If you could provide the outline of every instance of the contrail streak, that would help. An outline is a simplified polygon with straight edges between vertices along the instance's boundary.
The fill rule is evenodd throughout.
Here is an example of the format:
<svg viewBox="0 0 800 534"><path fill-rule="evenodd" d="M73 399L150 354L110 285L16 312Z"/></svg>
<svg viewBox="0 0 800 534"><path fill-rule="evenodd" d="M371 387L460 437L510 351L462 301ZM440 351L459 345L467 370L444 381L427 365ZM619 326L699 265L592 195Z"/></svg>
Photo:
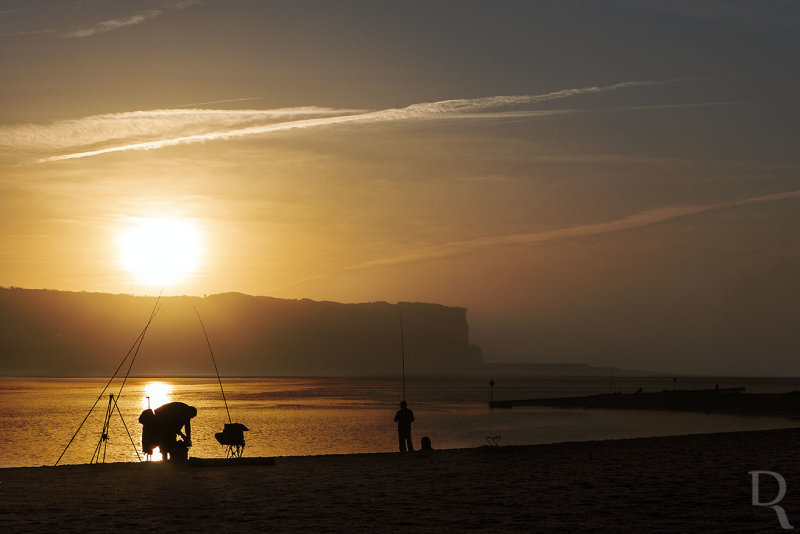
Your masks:
<svg viewBox="0 0 800 534"><path fill-rule="evenodd" d="M202 142L268 133L303 128L337 124L366 119L367 114L342 116L314 119L308 119L258 126L223 131L177 137L169 139L144 142L113 147L40 159L39 162L48 162L89 157L105 154L133 150L149 150L190 143Z"/></svg>
<svg viewBox="0 0 800 534"><path fill-rule="evenodd" d="M592 94L639 86L648 86L669 83L675 80L666 81L632 81L599 87L595 86L561 90L543 94L529 95L496 96L471 99L457 99L415 104L406 107L289 121L180 136L156 140L131 143L91 150L42 158L39 162L49 162L83 158L118 152L134 150L150 150L185 144L258 135L284 131L347 124L452 118L471 113L474 119L480 111L522 105L530 105L579 95ZM529 112L541 114L548 110L538 110Z"/></svg>
<svg viewBox="0 0 800 534"><path fill-rule="evenodd" d="M321 116L336 116L364 111L313 107L305 107L266 109L162 109L94 115L77 119L55 121L49 125L25 124L0 126L0 147L7 147L19 150L66 150L81 146L96 145L103 142L108 143L130 144L132 140L141 141L205 133Z"/></svg>
<svg viewBox="0 0 800 534"><path fill-rule="evenodd" d="M257 100L262 97L247 97L245 98L227 99L193 103L174 106L172 107L177 108L190 108L198 106L202 106L206 105L223 103L240 102Z"/></svg>
<svg viewBox="0 0 800 534"><path fill-rule="evenodd" d="M755 197L734 201L692 206L673 206L649 210L611 221L570 227L541 232L511 234L485 237L414 249L398 255L372 260L353 266L304 278L277 289L281 290L299 285L306 282L347 272L448 258L491 247L507 245L535 245L565 239L600 235L645 227L693 215L776 201L800 198L800 190Z"/></svg>

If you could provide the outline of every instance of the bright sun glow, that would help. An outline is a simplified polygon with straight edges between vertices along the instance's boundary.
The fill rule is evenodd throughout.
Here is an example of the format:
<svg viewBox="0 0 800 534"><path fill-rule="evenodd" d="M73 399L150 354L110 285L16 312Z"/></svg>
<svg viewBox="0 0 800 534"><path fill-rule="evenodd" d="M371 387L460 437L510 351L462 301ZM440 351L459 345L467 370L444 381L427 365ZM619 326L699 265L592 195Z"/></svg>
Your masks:
<svg viewBox="0 0 800 534"><path fill-rule="evenodd" d="M120 265L133 275L139 283L163 286L182 282L198 268L202 260L204 246L201 232L191 220L176 218L144 218L132 220L130 225L121 231L117 240Z"/></svg>
<svg viewBox="0 0 800 534"><path fill-rule="evenodd" d="M164 382L156 381L148 382L145 386L145 396L142 400L142 409L146 409L149 408L154 410L164 404L171 402L172 385Z"/></svg>

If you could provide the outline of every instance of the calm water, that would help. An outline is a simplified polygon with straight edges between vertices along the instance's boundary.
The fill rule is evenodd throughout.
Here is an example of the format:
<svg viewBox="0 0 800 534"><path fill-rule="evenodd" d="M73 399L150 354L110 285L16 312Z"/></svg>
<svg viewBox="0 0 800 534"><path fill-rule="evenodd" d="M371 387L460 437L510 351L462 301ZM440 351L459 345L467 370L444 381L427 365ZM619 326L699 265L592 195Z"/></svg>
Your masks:
<svg viewBox="0 0 800 534"><path fill-rule="evenodd" d="M540 443L754 429L782 428L798 424L787 418L733 416L683 413L533 408L489 411L488 407L489 385L481 379L408 379L407 397L416 417L412 435L417 446L421 436L430 436L434 448L474 447L486 444L486 437L500 435L502 445ZM232 419L248 426L246 456L273 456L394 451L397 445L393 416L402 393L399 381L386 379L298 378L254 379L227 379L223 381ZM0 379L0 467L52 465L60 455L105 385L108 379ZM181 401L196 407L199 413L192 421L193 444L191 456L220 457L225 453L213 436L228 421L216 378L129 379L118 404L136 447L141 450L139 416L149 399L153 408L170 401ZM641 386L646 392L673 388L671 379L638 378L616 379L612 385L607 378L550 378L546 379L498 379L494 389L494 400L579 395L616 391L631 392ZM120 384L116 381L99 401L60 463L88 463L98 442L110 392L116 395ZM677 385L684 388L746 386L749 392L779 392L800 390L799 379L681 379ZM138 459L119 415L113 415L105 461L134 461Z"/></svg>

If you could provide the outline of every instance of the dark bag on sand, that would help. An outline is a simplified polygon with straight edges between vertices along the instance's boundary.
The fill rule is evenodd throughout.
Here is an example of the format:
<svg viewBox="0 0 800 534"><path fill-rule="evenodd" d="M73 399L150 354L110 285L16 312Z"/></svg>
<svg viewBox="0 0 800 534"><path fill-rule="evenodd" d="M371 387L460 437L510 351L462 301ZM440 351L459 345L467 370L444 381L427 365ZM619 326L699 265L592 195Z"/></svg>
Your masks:
<svg viewBox="0 0 800 534"><path fill-rule="evenodd" d="M426 436L421 438L421 449L424 450L432 450L431 441L429 437Z"/></svg>

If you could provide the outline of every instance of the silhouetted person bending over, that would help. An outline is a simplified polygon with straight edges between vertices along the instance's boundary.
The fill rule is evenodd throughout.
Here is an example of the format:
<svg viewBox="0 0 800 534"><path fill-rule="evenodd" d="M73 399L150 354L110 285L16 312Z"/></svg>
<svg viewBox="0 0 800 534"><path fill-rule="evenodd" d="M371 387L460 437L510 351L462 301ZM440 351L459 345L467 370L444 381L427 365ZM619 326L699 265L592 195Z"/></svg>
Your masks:
<svg viewBox="0 0 800 534"><path fill-rule="evenodd" d="M185 461L188 457L188 449L191 445L191 419L197 415L196 408L181 402L173 402L162 405L154 410L147 409L143 411L138 420L143 425L142 432L142 445L144 453L150 456L156 446L160 449L163 459L172 461L177 460ZM183 439L181 441L177 440L178 435ZM185 428L185 434L180 431Z"/></svg>
<svg viewBox="0 0 800 534"><path fill-rule="evenodd" d="M414 416L412 411L408 409L406 401L402 401L400 404L401 408L396 414L394 420L398 425L399 448L400 452L413 451L413 446L411 438L411 424L414 420Z"/></svg>

